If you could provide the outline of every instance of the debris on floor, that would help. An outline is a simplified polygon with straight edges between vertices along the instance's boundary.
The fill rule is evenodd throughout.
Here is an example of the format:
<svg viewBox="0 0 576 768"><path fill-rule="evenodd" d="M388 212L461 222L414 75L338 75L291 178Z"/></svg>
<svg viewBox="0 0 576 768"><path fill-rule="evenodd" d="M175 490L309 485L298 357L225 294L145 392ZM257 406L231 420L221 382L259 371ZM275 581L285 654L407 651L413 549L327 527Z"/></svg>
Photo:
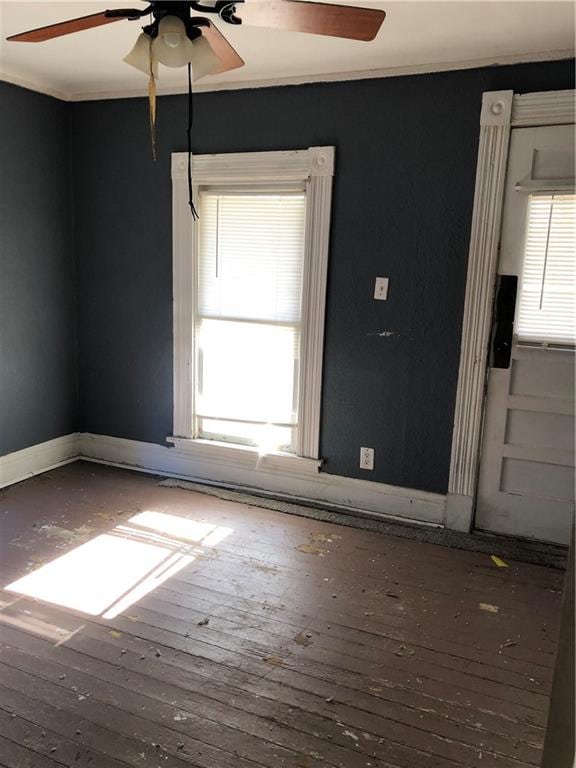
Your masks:
<svg viewBox="0 0 576 768"><path fill-rule="evenodd" d="M279 570L278 566L274 565L269 565L265 563L261 563L255 560L249 560L250 567L265 573L278 574Z"/></svg>
<svg viewBox="0 0 576 768"><path fill-rule="evenodd" d="M499 606L487 603L481 602L479 604L479 608L484 611L492 613L498 613L499 611Z"/></svg>
<svg viewBox="0 0 576 768"><path fill-rule="evenodd" d="M512 640L506 640L505 642L501 643L499 649L498 653L502 656L502 649L516 646L518 644L516 641Z"/></svg>
<svg viewBox="0 0 576 768"><path fill-rule="evenodd" d="M305 647L309 646L312 642L312 634L308 632L304 632L302 631L294 636L293 641L294 642Z"/></svg>
<svg viewBox="0 0 576 768"><path fill-rule="evenodd" d="M345 725L337 720L337 725L343 728L343 735L355 741L359 741L359 737L353 732L347 729Z"/></svg>
<svg viewBox="0 0 576 768"><path fill-rule="evenodd" d="M491 559L497 567L503 568L507 568L509 567L507 563L496 555L491 555Z"/></svg>
<svg viewBox="0 0 576 768"><path fill-rule="evenodd" d="M331 543L335 540L343 538L338 535L321 533L319 532L314 532L310 534L310 539L317 542Z"/></svg>
<svg viewBox="0 0 576 768"><path fill-rule="evenodd" d="M407 655L412 656L416 652L412 649L403 644L402 644L393 652L397 656L403 656Z"/></svg>
<svg viewBox="0 0 576 768"><path fill-rule="evenodd" d="M297 550L303 553L308 554L321 556L325 556L328 550L311 544L304 543L296 547Z"/></svg>

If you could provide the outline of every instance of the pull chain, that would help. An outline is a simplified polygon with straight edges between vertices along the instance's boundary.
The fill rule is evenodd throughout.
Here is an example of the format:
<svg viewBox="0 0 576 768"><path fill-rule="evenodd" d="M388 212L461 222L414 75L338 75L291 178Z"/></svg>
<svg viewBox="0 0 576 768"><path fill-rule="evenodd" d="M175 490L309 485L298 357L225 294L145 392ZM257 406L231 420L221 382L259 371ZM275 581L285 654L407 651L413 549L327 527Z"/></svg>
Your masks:
<svg viewBox="0 0 576 768"><path fill-rule="evenodd" d="M149 53L150 65L150 73L148 89L149 105L149 112L150 130L152 153L153 161L155 162L157 158L156 151L156 84L154 72L154 64L152 56L152 39L150 39L150 49Z"/></svg>
<svg viewBox="0 0 576 768"><path fill-rule="evenodd" d="M193 102L192 81L191 64L188 62L188 117L187 140L188 164L188 188L189 198L188 202L190 207L192 217L194 221L198 220L199 216L193 201L192 165L192 159L191 138L193 123Z"/></svg>

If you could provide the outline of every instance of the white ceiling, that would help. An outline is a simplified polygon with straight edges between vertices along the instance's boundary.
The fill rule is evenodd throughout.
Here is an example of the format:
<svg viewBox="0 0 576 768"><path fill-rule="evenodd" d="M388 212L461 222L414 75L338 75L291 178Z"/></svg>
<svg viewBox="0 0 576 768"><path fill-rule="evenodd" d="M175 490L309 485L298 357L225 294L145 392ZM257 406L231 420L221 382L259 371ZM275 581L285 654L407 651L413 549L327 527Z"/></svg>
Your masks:
<svg viewBox="0 0 576 768"><path fill-rule="evenodd" d="M574 54L574 3L570 0L518 0L514 2L461 0L446 2L347 0L347 3L384 9L388 15L376 40L368 43L257 28L237 27L218 22L221 28L246 62L245 68L199 81L197 90L382 75L458 68L488 64L558 58ZM8 43L3 38L14 33L114 7L146 7L140 0L103 0L99 2L27 2L19 0L0 1L0 78L69 99L80 99L145 94L147 85L145 76L122 62L122 58L131 48L143 23L124 21L41 43ZM181 92L185 87L185 70L160 67L159 91L166 93Z"/></svg>

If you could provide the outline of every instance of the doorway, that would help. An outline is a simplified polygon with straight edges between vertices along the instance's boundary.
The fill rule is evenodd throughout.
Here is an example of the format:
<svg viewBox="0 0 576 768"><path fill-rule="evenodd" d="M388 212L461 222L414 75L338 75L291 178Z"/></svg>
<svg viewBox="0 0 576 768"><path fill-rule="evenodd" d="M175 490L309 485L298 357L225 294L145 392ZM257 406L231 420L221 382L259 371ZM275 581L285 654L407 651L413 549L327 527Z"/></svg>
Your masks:
<svg viewBox="0 0 576 768"><path fill-rule="evenodd" d="M574 514L574 352L576 313L576 197L574 187L574 125L512 129L505 190L494 316L487 383L475 522L476 528L496 533L567 544Z"/></svg>

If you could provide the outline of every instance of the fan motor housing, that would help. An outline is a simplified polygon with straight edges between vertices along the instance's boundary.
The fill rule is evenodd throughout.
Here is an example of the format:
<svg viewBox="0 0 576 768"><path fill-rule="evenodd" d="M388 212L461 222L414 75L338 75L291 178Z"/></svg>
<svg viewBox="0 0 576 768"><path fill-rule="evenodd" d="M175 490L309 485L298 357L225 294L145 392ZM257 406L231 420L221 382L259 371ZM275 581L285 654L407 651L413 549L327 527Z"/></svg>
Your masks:
<svg viewBox="0 0 576 768"><path fill-rule="evenodd" d="M196 28L209 25L209 21L201 17L191 17L190 12L194 11L204 13L216 13L225 21L232 24L241 24L241 20L235 16L235 3L228 0L219 0L211 5L205 5L195 0L188 0L188 2L174 2L170 0L153 0L148 8L141 12L141 16L152 14L155 21L151 24L142 28L144 32L153 38L157 36L159 23L165 16L174 16L181 19L186 26L188 39L194 39L202 33ZM110 11L110 16L115 15L114 11Z"/></svg>

